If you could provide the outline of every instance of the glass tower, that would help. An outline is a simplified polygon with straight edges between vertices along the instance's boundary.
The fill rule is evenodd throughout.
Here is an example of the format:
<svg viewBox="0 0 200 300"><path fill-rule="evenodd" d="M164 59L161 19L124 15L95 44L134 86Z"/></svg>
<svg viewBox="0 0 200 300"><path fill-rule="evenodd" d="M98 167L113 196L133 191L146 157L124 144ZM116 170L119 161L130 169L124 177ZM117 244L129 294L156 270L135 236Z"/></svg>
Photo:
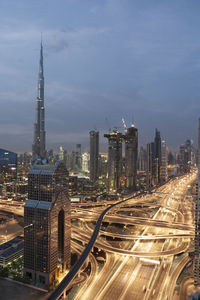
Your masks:
<svg viewBox="0 0 200 300"><path fill-rule="evenodd" d="M126 184L126 188L131 191L136 190L137 169L137 164L138 144L138 131L133 125L129 128L127 128L124 136L125 144L125 168Z"/></svg>
<svg viewBox="0 0 200 300"><path fill-rule="evenodd" d="M123 137L122 133L121 133L116 130L107 134L104 134L104 137L108 138L109 145L108 148L108 182L107 187L109 192L117 192L121 190L121 186L122 168L122 145Z"/></svg>
<svg viewBox="0 0 200 300"><path fill-rule="evenodd" d="M42 284L47 287L53 285L58 278L60 273L70 268L70 239L71 235L70 214L70 200L67 193L68 176L68 172L62 162L58 161L55 165L44 163L40 160L36 160L29 173L28 180L28 199L24 207L24 221L25 225L24 230L24 274L35 282Z"/></svg>
<svg viewBox="0 0 200 300"><path fill-rule="evenodd" d="M36 121L34 125L34 138L32 147L32 151L33 157L38 156L42 158L46 157L45 142L45 135L46 137L45 128L45 118L44 97L44 85L43 64L43 47L41 42L40 57L39 71L38 84L38 95L36 101Z"/></svg>
<svg viewBox="0 0 200 300"><path fill-rule="evenodd" d="M90 132L90 179L93 183L94 182L98 179L99 173L99 132L95 130L91 131Z"/></svg>

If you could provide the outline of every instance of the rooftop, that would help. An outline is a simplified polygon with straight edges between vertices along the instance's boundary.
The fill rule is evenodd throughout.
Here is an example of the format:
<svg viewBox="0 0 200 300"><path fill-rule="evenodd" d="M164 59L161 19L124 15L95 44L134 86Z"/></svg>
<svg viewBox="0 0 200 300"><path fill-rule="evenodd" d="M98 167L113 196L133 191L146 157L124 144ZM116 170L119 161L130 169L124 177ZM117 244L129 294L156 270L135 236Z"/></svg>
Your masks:
<svg viewBox="0 0 200 300"><path fill-rule="evenodd" d="M24 241L23 237L19 236L18 236L13 239L7 242L0 245L0 257L2 257L6 258L23 249L24 245Z"/></svg>
<svg viewBox="0 0 200 300"><path fill-rule="evenodd" d="M57 161L55 164L49 164L47 163L43 164L42 161L38 160L32 165L32 167L29 172L29 174L35 174L48 175L52 175L56 170L60 162L61 161Z"/></svg>
<svg viewBox="0 0 200 300"><path fill-rule="evenodd" d="M43 201L35 200L28 199L26 202L24 207L29 207L42 209L47 210L49 210L51 206L52 202L47 201Z"/></svg>

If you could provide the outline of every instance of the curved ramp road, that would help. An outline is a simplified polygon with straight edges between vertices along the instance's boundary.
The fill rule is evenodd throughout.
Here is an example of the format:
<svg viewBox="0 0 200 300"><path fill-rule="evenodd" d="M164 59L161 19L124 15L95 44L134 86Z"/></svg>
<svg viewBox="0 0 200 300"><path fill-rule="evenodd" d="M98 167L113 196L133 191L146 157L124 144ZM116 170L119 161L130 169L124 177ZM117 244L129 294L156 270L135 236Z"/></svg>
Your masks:
<svg viewBox="0 0 200 300"><path fill-rule="evenodd" d="M109 207L108 207L102 212L97 221L97 223L94 230L90 240L89 241L86 247L82 253L79 259L69 272L60 283L52 293L47 299L48 300L53 300L57 299L63 294L65 290L68 285L76 275L80 269L87 258L93 247L99 233L102 221L105 215L109 210L115 206L125 202L141 194L142 193L138 193L134 196L132 196L126 199L113 204Z"/></svg>

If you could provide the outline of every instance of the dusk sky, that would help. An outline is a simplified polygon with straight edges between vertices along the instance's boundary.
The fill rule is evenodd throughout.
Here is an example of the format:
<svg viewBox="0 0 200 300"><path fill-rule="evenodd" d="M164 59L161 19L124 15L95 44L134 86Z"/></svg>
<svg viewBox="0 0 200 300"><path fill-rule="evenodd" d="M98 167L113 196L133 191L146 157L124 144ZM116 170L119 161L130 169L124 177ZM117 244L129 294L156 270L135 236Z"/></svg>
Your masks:
<svg viewBox="0 0 200 300"><path fill-rule="evenodd" d="M71 150L76 143L82 143L83 149L88 150L89 140L89 131L95 128L99 130L101 135L101 150L105 150L107 141L103 137L110 127L118 126L123 131L121 120L123 116L128 126L133 120L138 129L140 146L153 140L156 126L161 132L161 136L167 141L170 149L174 150L187 139L193 139L196 143L197 129L197 121L200 114L200 0L194 0L91 0L0 0L0 99L1 103L0 116L0 148L21 152L31 150L33 138L33 124L35 120L35 101L37 94L37 86L41 32L43 36L44 57L45 97L47 148L57 148L62 145Z"/></svg>

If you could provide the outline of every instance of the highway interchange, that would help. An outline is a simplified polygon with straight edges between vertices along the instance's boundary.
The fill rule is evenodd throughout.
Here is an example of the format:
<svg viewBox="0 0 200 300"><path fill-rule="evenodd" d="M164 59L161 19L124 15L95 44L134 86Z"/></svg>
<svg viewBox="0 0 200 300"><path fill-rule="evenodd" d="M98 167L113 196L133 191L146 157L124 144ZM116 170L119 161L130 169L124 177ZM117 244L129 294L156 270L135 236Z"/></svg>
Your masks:
<svg viewBox="0 0 200 300"><path fill-rule="evenodd" d="M160 187L155 191L161 194L148 194L136 197L111 209L104 218L102 226L95 244L100 254L104 253L105 259L103 267L96 268L96 272L91 271L90 282L83 282L79 287L74 299L102 300L113 299L139 299L173 299L173 288L175 287L176 281L183 267L189 262L188 253L191 241L194 237L194 201L192 197L186 197L188 186L192 184L196 178L196 174L192 173L180 178L175 179ZM101 206L97 205L73 205L72 220L74 220L72 228L72 239L77 242L87 244L95 225L95 221L105 206ZM94 251L93 254L98 262L98 256ZM179 260L177 258L180 253L184 253ZM150 259L145 262L145 258Z"/></svg>
<svg viewBox="0 0 200 300"><path fill-rule="evenodd" d="M98 236L92 245L92 250L89 254L86 261L84 259L81 269L77 270L78 274L70 283L66 290L73 287L73 299L101 300L132 299L137 300L146 299L162 299L166 300L173 299L173 293L176 281L183 268L189 261L188 254L192 239L194 239L194 198L185 196L188 192L188 187L193 184L196 178L196 172L181 177L173 179L164 185L158 188L152 193L148 193L132 197L128 200L112 207L102 218L103 221L99 229ZM72 219L72 251L80 255L86 247L93 233L97 220L103 211L115 203L113 200L93 203L84 203L72 204L71 221ZM9 211L14 213L23 216L23 203L4 202L1 198L0 205L0 210ZM84 272L84 269L89 265L90 272ZM183 253L179 258L179 253Z"/></svg>

